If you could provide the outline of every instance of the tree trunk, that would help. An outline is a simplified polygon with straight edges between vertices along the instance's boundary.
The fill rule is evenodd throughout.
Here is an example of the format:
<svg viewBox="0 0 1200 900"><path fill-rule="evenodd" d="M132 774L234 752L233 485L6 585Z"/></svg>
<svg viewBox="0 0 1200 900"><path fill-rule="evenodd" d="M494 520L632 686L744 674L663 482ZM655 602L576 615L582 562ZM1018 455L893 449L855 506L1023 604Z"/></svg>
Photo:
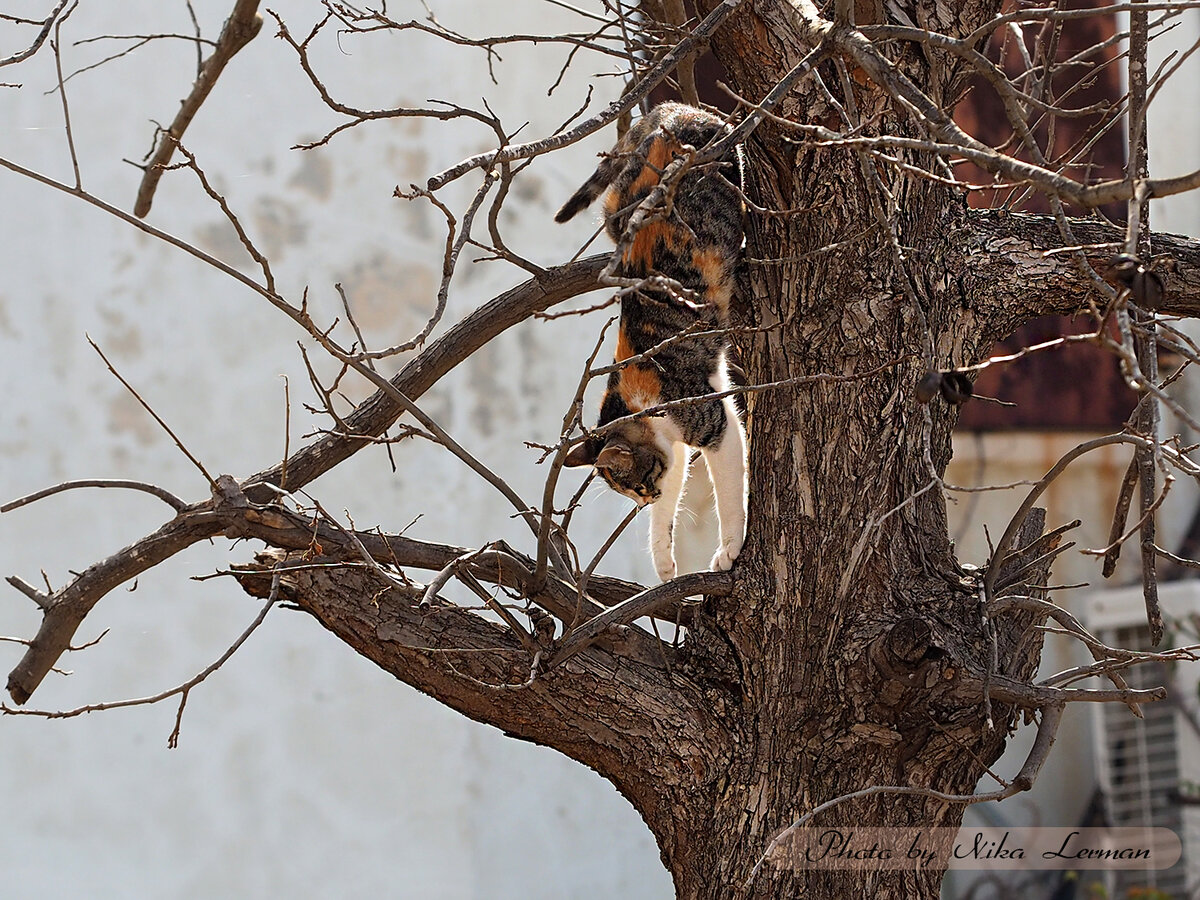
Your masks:
<svg viewBox="0 0 1200 900"><path fill-rule="evenodd" d="M967 268L964 254L946 236L968 233L962 200L939 185L890 169L885 172L848 150L800 149L769 123L757 131L749 151L752 201L788 216L751 215L744 315L759 331L742 348L751 384L821 373L853 376L901 359L901 363L857 380L756 393L750 401L751 508L747 547L739 563L734 592L700 622L725 644L740 679L724 720L735 755L718 763L717 776L697 804L694 865L674 868L681 898L737 897L774 835L813 806L870 785L907 785L968 794L1002 750L1011 709L996 709L994 729L988 730L982 703L958 689L960 670L987 671L988 641L981 628L977 587L958 569L948 537L944 499L937 483L949 459L954 409L938 398L926 407L914 401L916 383L927 369L973 363L987 347L959 288ZM941 871L793 871L766 863L756 876L750 897L936 897ZM834 808L813 823L822 826L958 826L965 806L919 797L882 794ZM827 66L820 70L844 111L868 115L887 108L879 93L859 86ZM739 64L737 31L725 56L737 91L760 97L774 76ZM785 115L798 121L817 121L833 107L813 91ZM1037 663L1036 651L1018 661L1003 657L1006 671L1025 676ZM897 134L912 126L885 116L875 128ZM796 62L804 47L786 55Z"/></svg>
<svg viewBox="0 0 1200 900"><path fill-rule="evenodd" d="M1010 225L967 210L959 193L893 166L883 169L851 148L800 147L802 135L766 121L747 145L749 199L772 213L750 212L739 317L758 329L742 337L740 351L752 384L826 373L847 378L755 393L749 398L750 510L747 544L735 568L731 595L705 600L680 651L631 658L589 647L541 677L467 654L452 664L415 646L429 637L427 615L408 603L364 605L378 579L370 572L289 575L289 596L379 665L468 715L569 754L612 780L642 814L658 841L680 898L935 898L943 870L839 871L800 868L771 848L774 837L818 805L869 786L899 786L837 805L812 820L815 827L958 827L966 804L913 793L914 788L968 796L1001 752L1020 711L994 684L1028 681L1042 649L1034 614L1022 613L984 623L980 575L963 571L953 557L940 478L949 460L955 408L937 396L928 405L916 401L916 384L928 371L972 364L998 339L1041 310L1026 296L1005 296L996 267L1022 267L1021 255L1039 259L1036 277L1071 282L1066 261L1044 261ZM793 4L766 3L744 8L712 44L739 95L760 98L811 49L794 27ZM824 92L810 83L778 109L791 121L814 122L840 116L870 124L865 133L914 133L914 126L881 90L837 60L820 67ZM1004 592L1037 596L1057 536L1040 537L1044 518L1032 513L1003 568L1020 574L997 582ZM963 87L953 65L941 59L937 68L911 46L896 64L940 104ZM912 19L960 35L993 13L998 3L958 4L949 23L919 0ZM438 646L517 649L511 633L475 622ZM460 621L450 609L435 609L451 626ZM1069 288L1055 302L1072 302Z"/></svg>
<svg viewBox="0 0 1200 900"><path fill-rule="evenodd" d="M989 346L963 292L975 230L960 200L944 188L901 175L885 186L895 207L890 215L906 264L872 204L889 202L853 153L799 152L776 129L760 129L749 157L754 202L772 209L806 208L790 216L752 216L748 257L791 262L747 265L740 315L760 329L741 348L751 382L760 383L819 373L864 376L855 380L805 385L753 394L749 406L751 494L748 542L735 569L732 595L708 600L666 672L625 660L616 668L589 650L521 689L528 672L497 666L448 672L429 655L404 651L405 634L423 616L410 605L366 607L360 599L373 593L371 573L288 576L293 598L379 665L468 715L569 754L608 777L639 809L658 841L680 898L779 897L937 897L942 871L806 871L763 859L775 835L816 805L875 784L928 788L967 795L1000 753L1017 708L996 704L989 729L980 684L990 665L991 643L981 624L978 581L958 568L948 536L944 500L937 482L949 459L954 409L938 398L926 407L914 401L916 383L930 366L949 367L973 361ZM837 806L814 821L817 826L958 826L965 806L920 796L883 793ZM1041 641L1021 641L1031 619L1010 616L996 637L1001 675L1023 680L1036 668ZM512 642L497 631L487 638L465 631L439 645L469 648ZM866 233L840 250L808 253ZM1041 520L1032 518L1025 545L1040 534ZM509 687L480 692L480 681Z"/></svg>

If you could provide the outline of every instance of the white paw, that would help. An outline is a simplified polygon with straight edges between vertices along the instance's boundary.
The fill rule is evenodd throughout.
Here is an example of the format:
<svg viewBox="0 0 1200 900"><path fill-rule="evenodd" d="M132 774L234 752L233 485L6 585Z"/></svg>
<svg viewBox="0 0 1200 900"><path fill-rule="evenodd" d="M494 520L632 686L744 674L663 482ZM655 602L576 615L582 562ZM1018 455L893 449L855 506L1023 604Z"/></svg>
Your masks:
<svg viewBox="0 0 1200 900"><path fill-rule="evenodd" d="M676 574L676 565L673 559L669 556L664 560L655 559L655 565L657 573L661 581L665 582L674 578Z"/></svg>
<svg viewBox="0 0 1200 900"><path fill-rule="evenodd" d="M739 535L736 539L732 539L722 544L712 559L710 566L712 571L728 571L740 553L743 544L744 536Z"/></svg>
<svg viewBox="0 0 1200 900"><path fill-rule="evenodd" d="M670 533L664 534L653 534L650 545L651 556L657 573L662 581L668 581L675 577L677 570L673 552L673 543Z"/></svg>

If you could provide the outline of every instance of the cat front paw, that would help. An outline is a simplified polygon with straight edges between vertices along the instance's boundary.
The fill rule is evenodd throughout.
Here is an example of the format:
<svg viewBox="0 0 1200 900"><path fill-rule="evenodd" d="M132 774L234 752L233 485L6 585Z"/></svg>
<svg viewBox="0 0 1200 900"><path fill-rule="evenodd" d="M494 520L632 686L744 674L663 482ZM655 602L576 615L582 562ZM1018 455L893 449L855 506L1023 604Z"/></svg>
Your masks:
<svg viewBox="0 0 1200 900"><path fill-rule="evenodd" d="M664 560L655 560L655 567L660 580L664 582L669 581L676 576L676 565L673 559L669 556Z"/></svg>
<svg viewBox="0 0 1200 900"><path fill-rule="evenodd" d="M652 560L659 578L665 582L676 577L677 569L673 551L673 543L670 532L664 533L652 533L650 548Z"/></svg>
<svg viewBox="0 0 1200 900"><path fill-rule="evenodd" d="M728 571L740 553L745 537L740 535L736 538L725 542L719 547L710 564L710 569L714 571Z"/></svg>

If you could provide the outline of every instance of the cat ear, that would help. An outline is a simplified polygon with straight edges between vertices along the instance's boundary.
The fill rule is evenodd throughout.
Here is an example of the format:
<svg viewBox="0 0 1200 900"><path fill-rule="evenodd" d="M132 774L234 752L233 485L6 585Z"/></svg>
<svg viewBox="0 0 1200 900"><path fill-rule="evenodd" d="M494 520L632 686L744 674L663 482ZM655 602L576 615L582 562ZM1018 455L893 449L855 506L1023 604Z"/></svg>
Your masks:
<svg viewBox="0 0 1200 900"><path fill-rule="evenodd" d="M563 464L567 467L590 466L596 463L599 452L597 443L592 440L586 440L571 450L565 458Z"/></svg>
<svg viewBox="0 0 1200 900"><path fill-rule="evenodd" d="M633 458L633 453L629 446L620 442L609 442L598 455L594 464L598 468L604 468L620 470L628 470Z"/></svg>

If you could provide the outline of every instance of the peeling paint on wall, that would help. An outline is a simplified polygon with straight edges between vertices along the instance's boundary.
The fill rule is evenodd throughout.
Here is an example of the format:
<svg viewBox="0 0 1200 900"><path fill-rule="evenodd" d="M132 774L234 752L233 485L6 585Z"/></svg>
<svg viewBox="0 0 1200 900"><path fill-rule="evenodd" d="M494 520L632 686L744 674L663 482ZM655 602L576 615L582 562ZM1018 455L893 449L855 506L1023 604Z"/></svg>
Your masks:
<svg viewBox="0 0 1200 900"><path fill-rule="evenodd" d="M502 428L513 420L510 411L513 400L507 380L503 373L511 373L511 366L506 364L505 354L499 345L501 341L494 341L482 347L466 361L468 388L471 394L470 423L483 437L491 437L497 432L497 422ZM518 441L524 436L513 435Z"/></svg>
<svg viewBox="0 0 1200 900"><path fill-rule="evenodd" d="M108 353L127 359L135 359L141 356L144 349L140 330L137 323L129 321L120 311L101 308L99 312L106 326L105 332L100 342L101 347Z"/></svg>
<svg viewBox="0 0 1200 900"><path fill-rule="evenodd" d="M411 339L423 329L435 307L438 281L432 268L427 265L398 259L382 251L352 263L349 271L337 276L337 283L341 284L355 320L362 331L370 349L381 349L403 343ZM375 389L363 380L345 384L346 395L356 402L372 394ZM403 359L391 358L378 362L381 373L391 374L403 363Z"/></svg>
<svg viewBox="0 0 1200 900"><path fill-rule="evenodd" d="M431 266L397 259L381 251L353 263L348 272L339 278L358 324L370 336L374 331L387 346L400 343L421 330L436 305L437 280Z"/></svg>
<svg viewBox="0 0 1200 900"><path fill-rule="evenodd" d="M389 170L395 173L402 180L421 180L426 177L429 169L429 154L423 146L414 145L389 146L385 157Z"/></svg>
<svg viewBox="0 0 1200 900"><path fill-rule="evenodd" d="M198 227L195 231L193 240L196 246L223 262L238 269L245 269L254 264L252 259L240 241L231 224L226 219L222 218Z"/></svg>
<svg viewBox="0 0 1200 900"><path fill-rule="evenodd" d="M141 446L148 447L159 441L162 435L161 431L138 402L127 392L122 387L119 393L112 395L106 404L105 422L110 433L114 435L129 435Z"/></svg>
<svg viewBox="0 0 1200 900"><path fill-rule="evenodd" d="M288 247L304 243L307 235L308 227L301 214L299 208L274 196L262 196L255 202L252 219L256 231L250 236L260 250L270 259L277 260L283 258L283 251Z"/></svg>
<svg viewBox="0 0 1200 900"><path fill-rule="evenodd" d="M333 176L332 164L329 159L318 151L307 151L300 154L299 158L300 162L295 172L288 180L288 186L306 193L315 199L324 202L329 200L332 192Z"/></svg>
<svg viewBox="0 0 1200 900"><path fill-rule="evenodd" d="M0 334L12 337L19 337L19 333L13 324L12 320L8 312L8 298L0 294Z"/></svg>

